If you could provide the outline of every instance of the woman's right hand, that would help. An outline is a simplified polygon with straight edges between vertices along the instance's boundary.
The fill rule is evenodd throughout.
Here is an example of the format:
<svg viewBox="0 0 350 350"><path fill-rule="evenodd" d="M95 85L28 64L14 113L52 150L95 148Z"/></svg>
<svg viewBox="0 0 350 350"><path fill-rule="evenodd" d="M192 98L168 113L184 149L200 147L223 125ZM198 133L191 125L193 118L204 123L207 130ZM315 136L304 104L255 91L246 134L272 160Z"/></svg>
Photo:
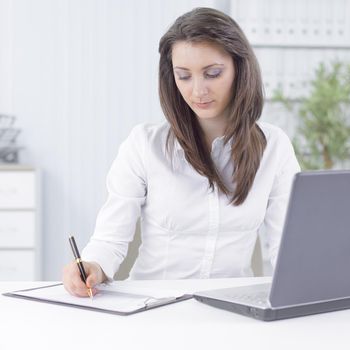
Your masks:
<svg viewBox="0 0 350 350"><path fill-rule="evenodd" d="M86 284L82 281L79 270L75 259L63 268L63 274L62 278L65 289L71 294L75 296L84 297L88 297L88 288L91 288L94 296L98 291L95 286L107 280L107 278L104 273L100 265L95 262L83 262L84 269L86 273L87 277Z"/></svg>

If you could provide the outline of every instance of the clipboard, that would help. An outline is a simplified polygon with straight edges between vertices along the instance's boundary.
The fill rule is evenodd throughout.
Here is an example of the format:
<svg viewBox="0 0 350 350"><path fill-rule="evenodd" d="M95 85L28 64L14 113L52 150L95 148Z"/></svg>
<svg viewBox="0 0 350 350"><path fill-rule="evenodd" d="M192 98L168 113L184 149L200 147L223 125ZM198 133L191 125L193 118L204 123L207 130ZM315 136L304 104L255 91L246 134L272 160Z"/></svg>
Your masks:
<svg viewBox="0 0 350 350"><path fill-rule="evenodd" d="M193 294L183 294L172 290L154 291L154 290L147 294L147 288L134 288L119 286L117 281L112 283L104 284L98 286L99 293L95 295L93 299L72 296L65 290L62 283L54 284L46 286L15 291L11 292L3 293L4 296L29 300L88 310L118 315L126 316L186 300L193 298ZM142 293L138 294L138 289Z"/></svg>

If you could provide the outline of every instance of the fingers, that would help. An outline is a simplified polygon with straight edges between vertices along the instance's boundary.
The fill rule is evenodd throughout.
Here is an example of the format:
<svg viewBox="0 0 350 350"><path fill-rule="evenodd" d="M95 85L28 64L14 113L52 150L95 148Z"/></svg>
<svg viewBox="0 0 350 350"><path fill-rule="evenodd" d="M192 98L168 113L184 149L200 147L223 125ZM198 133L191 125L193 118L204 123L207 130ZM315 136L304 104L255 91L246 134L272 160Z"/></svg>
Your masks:
<svg viewBox="0 0 350 350"><path fill-rule="evenodd" d="M98 284L102 283L108 278L105 278L104 274L99 264L95 262L88 262L86 271L87 273L87 286L91 288L97 285Z"/></svg>
<svg viewBox="0 0 350 350"><path fill-rule="evenodd" d="M75 296L82 297L87 297L89 296L88 292L88 288L82 280L80 274L79 270L75 261L73 261L64 267L63 272L63 278L62 278L65 289L71 294ZM92 273L91 275L91 270L88 266L88 263L84 263L84 268L86 271L90 284L89 286L91 287L96 284L93 283L96 279ZM97 291L93 289L93 295L95 295Z"/></svg>
<svg viewBox="0 0 350 350"><path fill-rule="evenodd" d="M97 284L96 277L94 274L89 274L86 281L86 285L88 288L92 288Z"/></svg>

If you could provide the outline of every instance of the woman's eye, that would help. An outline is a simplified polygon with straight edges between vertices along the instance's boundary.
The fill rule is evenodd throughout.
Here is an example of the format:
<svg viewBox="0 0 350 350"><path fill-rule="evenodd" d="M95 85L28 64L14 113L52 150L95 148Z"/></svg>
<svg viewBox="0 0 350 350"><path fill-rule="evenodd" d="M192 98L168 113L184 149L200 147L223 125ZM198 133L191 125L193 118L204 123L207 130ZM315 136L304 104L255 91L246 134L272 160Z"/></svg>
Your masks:
<svg viewBox="0 0 350 350"><path fill-rule="evenodd" d="M220 76L221 72L220 70L213 70L215 71L211 71L207 73L206 72L206 76L210 78L215 78L219 76Z"/></svg>
<svg viewBox="0 0 350 350"><path fill-rule="evenodd" d="M213 79L219 77L221 73L221 71L215 73L213 72L212 74L206 73L205 76L206 78ZM179 80L189 80L190 78L190 76L178 76Z"/></svg>

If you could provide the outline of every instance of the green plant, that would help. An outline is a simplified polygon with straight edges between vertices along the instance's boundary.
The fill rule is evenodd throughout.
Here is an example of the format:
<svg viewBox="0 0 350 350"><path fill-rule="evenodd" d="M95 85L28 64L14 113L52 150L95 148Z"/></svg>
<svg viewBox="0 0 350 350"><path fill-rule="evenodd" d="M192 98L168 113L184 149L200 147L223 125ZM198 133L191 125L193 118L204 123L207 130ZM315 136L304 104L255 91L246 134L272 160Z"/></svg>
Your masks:
<svg viewBox="0 0 350 350"><path fill-rule="evenodd" d="M339 161L343 161L350 158L350 64L338 62L334 62L327 67L324 63L320 63L316 69L314 79L310 81L310 88L308 96L302 97L298 103L293 103L290 98L285 96L281 88L274 91L273 101L282 103L285 108L294 113L296 108L299 117L295 136L293 139L293 144L298 158L303 169L329 169L334 167Z"/></svg>

